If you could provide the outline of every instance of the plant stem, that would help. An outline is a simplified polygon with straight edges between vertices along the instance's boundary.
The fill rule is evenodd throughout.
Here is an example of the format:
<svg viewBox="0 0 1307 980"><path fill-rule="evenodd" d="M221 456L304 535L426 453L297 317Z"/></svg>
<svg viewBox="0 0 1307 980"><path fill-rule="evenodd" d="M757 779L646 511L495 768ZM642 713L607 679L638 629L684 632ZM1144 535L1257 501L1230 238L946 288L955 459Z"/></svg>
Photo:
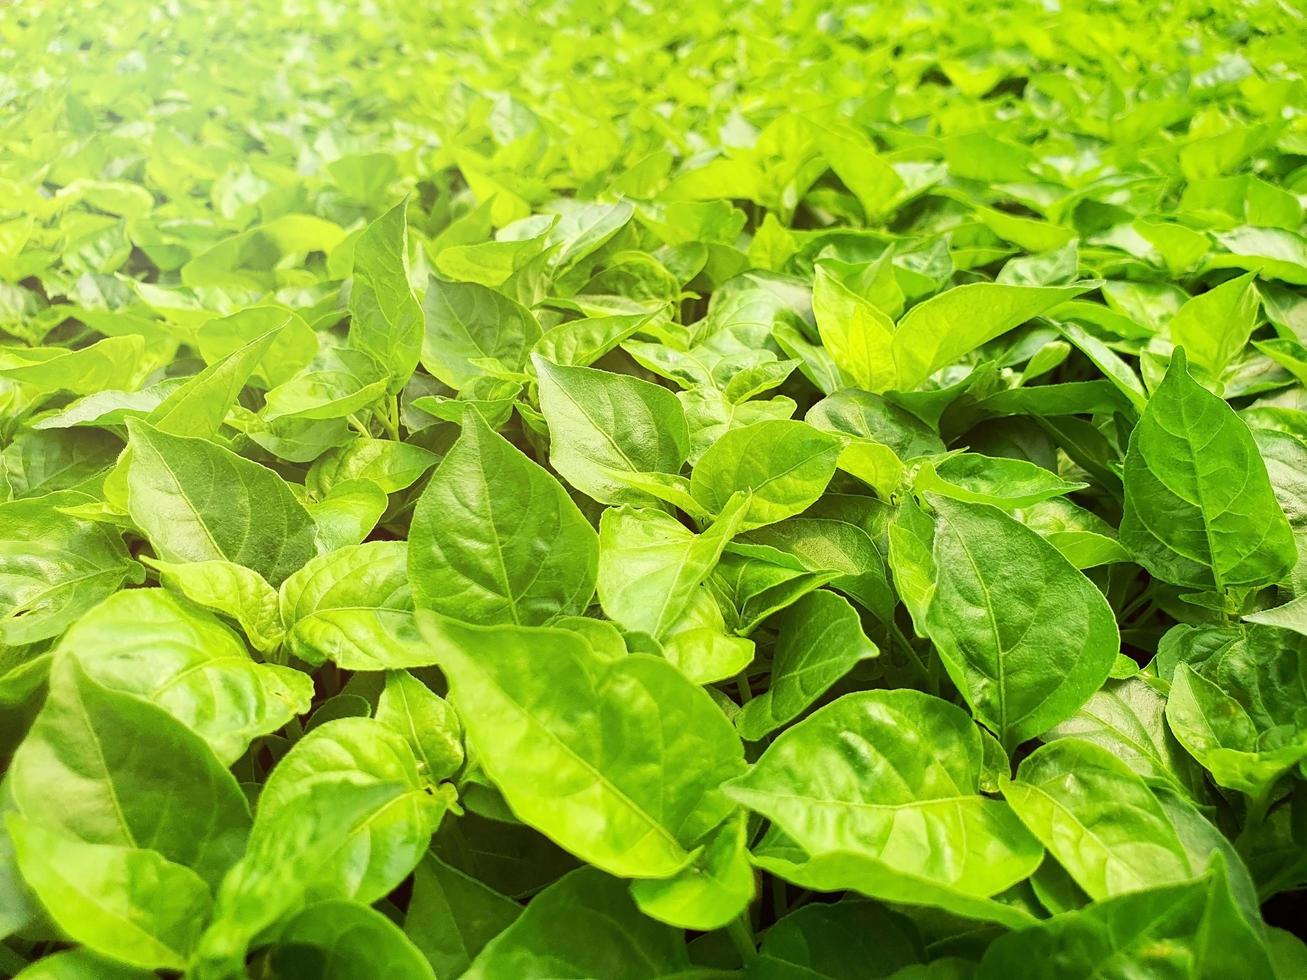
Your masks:
<svg viewBox="0 0 1307 980"><path fill-rule="evenodd" d="M1249 798L1245 814L1244 824L1235 842L1236 849L1246 858L1254 838L1263 825L1273 800L1273 787L1269 787L1262 794Z"/></svg>
<svg viewBox="0 0 1307 980"><path fill-rule="evenodd" d="M758 954L751 926L748 920L748 910L732 921L727 926L728 934L740 955L743 962L746 967L753 963L757 958Z"/></svg>
<svg viewBox="0 0 1307 980"><path fill-rule="evenodd" d="M937 695L939 686L937 677L925 664L911 642L894 621L889 621L888 628L892 638L906 653L912 664L926 682L930 693Z"/></svg>
<svg viewBox="0 0 1307 980"><path fill-rule="evenodd" d="M398 425L398 410L395 396L388 397L381 407L375 407L373 414L387 434L392 439L398 441L400 437Z"/></svg>
<svg viewBox="0 0 1307 980"><path fill-rule="evenodd" d="M741 706L752 699L753 695L747 677L747 668L740 671L736 678L736 684L741 700Z"/></svg>

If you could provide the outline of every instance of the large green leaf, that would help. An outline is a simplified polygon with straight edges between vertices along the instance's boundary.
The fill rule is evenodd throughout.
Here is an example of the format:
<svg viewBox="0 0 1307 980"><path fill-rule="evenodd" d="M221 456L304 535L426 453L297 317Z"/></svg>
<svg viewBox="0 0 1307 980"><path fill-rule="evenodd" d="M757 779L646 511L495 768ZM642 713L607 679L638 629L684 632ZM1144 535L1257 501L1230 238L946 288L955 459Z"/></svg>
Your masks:
<svg viewBox="0 0 1307 980"><path fill-rule="evenodd" d="M1042 537L992 506L930 496L936 515L932 557L935 571L934 590L919 629L933 640L949 674L976 714L1009 748L1042 733L1074 713L1106 679L1120 647L1113 611L1097 588Z"/></svg>
<svg viewBox="0 0 1307 980"><path fill-rule="evenodd" d="M980 796L982 749L980 732L960 709L915 690L860 692L844 696L778 736L750 771L726 786L728 795L768 818L818 864L827 886L850 888L884 900L938 906L965 917L1005 920L1005 909L989 898L1027 877L1039 863L1043 850L1005 803Z"/></svg>
<svg viewBox="0 0 1307 980"><path fill-rule="evenodd" d="M92 680L109 689L133 694L157 704L201 736L224 764L232 764L257 736L273 732L295 716L307 711L313 694L312 678L294 669L254 661L237 636L207 613L161 589L134 589L116 593L79 620L60 640L59 650L76 659Z"/></svg>
<svg viewBox="0 0 1307 980"><path fill-rule="evenodd" d="M156 851L109 844L86 843L73 837L51 832L12 813L7 820L8 832L14 841L22 873L62 931L90 949L130 965L146 968L184 969L210 911L211 897L208 885L190 869L167 860Z"/></svg>
<svg viewBox="0 0 1307 980"><path fill-rule="evenodd" d="M540 625L557 616L584 613L594 593L599 548L596 533L556 479L497 434L475 412L466 415L460 437L434 473L415 510L410 536L408 567L416 601L422 607L471 622Z"/></svg>
<svg viewBox="0 0 1307 980"><path fill-rule="evenodd" d="M89 844L152 849L173 863L187 866L214 884L239 856L251 823L247 803L237 784L202 739L165 710L134 695L112 690L95 682L76 656L65 653L55 658L47 699L29 734L13 757L6 780L19 813L33 823Z"/></svg>
<svg viewBox="0 0 1307 980"><path fill-rule="evenodd" d="M1295 562L1296 550L1288 522L1273 494L1264 463L1248 429L1223 400L1198 384L1188 373L1183 352L1178 351L1130 438L1124 469L1125 506L1120 539L1140 564L1161 581L1196 589L1251 587L1277 582Z"/></svg>
<svg viewBox="0 0 1307 980"><path fill-rule="evenodd" d="M142 422L129 422L131 459L127 476L129 512L162 559L173 561L227 560L248 567L276 586L314 555L314 529L311 517L276 472L202 439L169 435Z"/></svg>
<svg viewBox="0 0 1307 980"><path fill-rule="evenodd" d="M598 868L628 877L666 878L686 865L697 842L725 817L731 807L718 786L743 768L741 743L712 700L665 660L642 653L611 660L595 652L575 633L543 628L504 627L476 628L424 614L421 627L437 662L451 681L451 698L463 718L469 740L481 764L517 816Z"/></svg>

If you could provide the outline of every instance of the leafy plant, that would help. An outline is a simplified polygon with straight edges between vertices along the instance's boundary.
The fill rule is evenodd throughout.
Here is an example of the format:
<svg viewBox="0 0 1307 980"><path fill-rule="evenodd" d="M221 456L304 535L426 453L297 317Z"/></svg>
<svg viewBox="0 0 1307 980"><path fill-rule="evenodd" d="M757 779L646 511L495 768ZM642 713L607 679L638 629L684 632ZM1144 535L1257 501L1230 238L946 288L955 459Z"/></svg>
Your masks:
<svg viewBox="0 0 1307 980"><path fill-rule="evenodd" d="M834 4L403 3L66 3L5 5L0 41L0 974L40 978L428 978L1302 977L1307 971L1299 904L1307 878L1307 31L1290 5L1269 0Z"/></svg>

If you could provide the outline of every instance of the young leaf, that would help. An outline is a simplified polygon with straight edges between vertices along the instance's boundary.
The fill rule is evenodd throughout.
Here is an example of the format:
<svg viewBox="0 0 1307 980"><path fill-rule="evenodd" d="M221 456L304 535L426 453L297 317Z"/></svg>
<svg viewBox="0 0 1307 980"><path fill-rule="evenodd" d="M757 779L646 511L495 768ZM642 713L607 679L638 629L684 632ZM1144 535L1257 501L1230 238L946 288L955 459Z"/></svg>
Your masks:
<svg viewBox="0 0 1307 980"><path fill-rule="evenodd" d="M594 593L599 549L596 533L556 479L488 427L476 412L466 416L460 437L434 473L415 510L410 535L408 569L417 605L473 623L540 625L557 616L584 613Z"/></svg>
<svg viewBox="0 0 1307 980"><path fill-rule="evenodd" d="M452 700L467 727L467 736L480 762L517 817L600 869L629 877L665 878L685 867L698 840L724 818L731 807L717 786L743 768L742 748L730 725L708 697L665 660L642 653L611 661L597 654L574 632L517 627L471 627L423 613L421 626L439 665L450 679ZM620 732L644 731L641 739L626 739ZM534 667L547 662L546 672Z"/></svg>
<svg viewBox="0 0 1307 980"><path fill-rule="evenodd" d="M1188 373L1183 351L1177 349L1165 376L1131 435L1124 468L1125 504L1120 540L1144 568L1164 582L1202 591L1273 584L1287 573L1296 559L1296 549L1288 522L1274 496L1265 465L1247 427L1224 401L1197 383Z"/></svg>
<svg viewBox="0 0 1307 980"><path fill-rule="evenodd" d="M393 394L402 389L418 362L424 335L423 311L412 291L408 276L408 237L407 218L408 202L407 198L369 225L355 244L353 278L350 299L351 322L349 336L351 347L370 355L387 370L389 392Z"/></svg>
<svg viewBox="0 0 1307 980"><path fill-rule="evenodd" d="M271 470L202 439L169 435L143 422L131 421L129 425L131 459L127 476L129 513L162 558L173 562L226 560L249 567L276 586L314 555L313 522L283 480Z"/></svg>
<svg viewBox="0 0 1307 980"><path fill-rule="evenodd" d="M936 511L932 558L935 577L934 590L918 630L932 639L949 674L977 716L1008 749L1051 728L1075 712L1106 679L1121 645L1112 609L1097 588L1044 539L996 508L932 495L929 499Z"/></svg>
<svg viewBox="0 0 1307 980"><path fill-rule="evenodd" d="M537 356L532 359L539 379L541 406L550 434L550 463L569 484L604 504L647 503L646 495L630 488L622 478L623 473L678 473L689 455L689 433L680 403L670 390L634 377L585 368L554 365Z"/></svg>

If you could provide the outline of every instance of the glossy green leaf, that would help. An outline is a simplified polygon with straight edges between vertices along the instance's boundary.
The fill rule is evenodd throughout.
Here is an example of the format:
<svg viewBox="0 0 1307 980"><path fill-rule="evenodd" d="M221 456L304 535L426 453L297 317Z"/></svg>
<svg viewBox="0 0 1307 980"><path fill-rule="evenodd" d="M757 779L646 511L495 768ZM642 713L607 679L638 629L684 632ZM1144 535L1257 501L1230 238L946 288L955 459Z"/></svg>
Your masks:
<svg viewBox="0 0 1307 980"><path fill-rule="evenodd" d="M408 569L418 605L471 622L539 625L556 616L584 613L594 593L599 549L597 534L555 478L487 427L478 415L467 415L459 440L440 464L419 501L413 519Z"/></svg>
<svg viewBox="0 0 1307 980"><path fill-rule="evenodd" d="M154 850L171 862L189 867L211 884L240 856L250 822L247 803L235 780L200 737L160 707L131 694L108 689L95 682L75 656L65 654L54 659L49 694L30 732L14 756L6 780L20 815L48 830L91 844Z"/></svg>
<svg viewBox="0 0 1307 980"><path fill-rule="evenodd" d="M480 363L493 362L503 371L519 371L525 366L528 354L541 338L540 327L530 311L504 294L474 282L446 282L432 278L422 305L425 324L421 363L433 376L454 389L460 389L485 372Z"/></svg>
<svg viewBox="0 0 1307 980"><path fill-rule="evenodd" d="M162 559L175 562L225 560L246 566L277 586L314 554L312 519L279 476L267 468L201 439L169 435L141 422L129 423L132 457L127 476L129 511Z"/></svg>
<svg viewBox="0 0 1307 980"><path fill-rule="evenodd" d="M161 589L134 589L116 593L80 619L62 638L58 649L76 659L92 680L108 689L137 695L164 709L203 738L223 764L232 764L257 736L275 731L295 716L307 712L313 693L312 678L294 669L254 661L238 638L212 616Z"/></svg>
<svg viewBox="0 0 1307 980"><path fill-rule="evenodd" d="M126 582L139 583L143 570L130 557L120 534L111 527L65 514L56 508L77 506L88 498L69 492L26 500L10 501L0 504L0 631L4 643L17 646L58 636L67 626Z"/></svg>
<svg viewBox="0 0 1307 980"><path fill-rule="evenodd" d="M989 898L1031 874L1043 855L1041 845L1025 831L1005 803L979 795L982 745L979 732L960 709L918 691L862 691L842 697L780 735L747 774L726 786L728 795L768 818L816 862L822 862L826 880L884 900L938 906L967 917L1004 919L1003 908Z"/></svg>
<svg viewBox="0 0 1307 980"><path fill-rule="evenodd" d="M262 789L245 854L224 878L216 894L214 914L196 953L205 970L220 972L241 959L249 942L259 933L310 902L341 898L371 904L399 884L419 861L451 798L447 792L433 790L421 777L416 759L404 738L378 720L342 717L311 730L278 763Z"/></svg>
<svg viewBox="0 0 1307 980"><path fill-rule="evenodd" d="M351 323L349 337L352 346L370 355L386 368L389 380L388 389L392 394L400 390L417 365L423 342L424 323L422 309L412 291L408 277L408 236L407 219L408 203L407 198L370 224L356 242L354 248L353 284L350 293Z"/></svg>
<svg viewBox="0 0 1307 980"><path fill-rule="evenodd" d="M376 718L405 737L414 753L423 776L433 782L448 778L463 764L462 726L453 708L408 671L387 671L384 688L378 700Z"/></svg>
<svg viewBox="0 0 1307 980"><path fill-rule="evenodd" d="M742 497L703 533L695 534L662 511L626 506L605 511L600 524L598 581L599 600L606 614L627 630L642 631L658 639L665 635L684 613L694 593L716 565L725 546L739 527L745 501Z"/></svg>
<svg viewBox="0 0 1307 980"><path fill-rule="evenodd" d="M932 639L952 679L979 718L1010 748L1047 730L1075 712L1106 679L1119 649L1119 636L1111 608L1099 590L1044 539L994 507L931 496L936 515L932 557L935 573L934 590L919 629Z"/></svg>
<svg viewBox="0 0 1307 980"><path fill-rule="evenodd" d="M692 847L728 813L729 806L718 785L742 769L742 750L737 737L709 697L663 659L638 653L613 661L596 654L579 636L565 631L516 627L473 628L424 614L422 630L451 686L451 699L462 717L479 761L518 817L597 867L623 876L665 878L686 866ZM643 731L641 739L626 739L618 732ZM549 672L530 669L548 657Z"/></svg>
<svg viewBox="0 0 1307 980"><path fill-rule="evenodd" d="M554 365L537 356L532 360L538 376L541 406L550 433L550 464L573 487L603 503L646 502L644 495L631 489L622 478L623 474L678 473L689 454L689 434L681 404L670 390L637 378L592 369Z"/></svg>
<svg viewBox="0 0 1307 980"><path fill-rule="evenodd" d="M856 612L845 600L831 592L819 590L801 598L779 616L778 637L772 663L770 683L765 692L745 703L735 722L745 740L756 741L796 718L860 661L878 656L880 650L865 636Z"/></svg>
<svg viewBox="0 0 1307 980"><path fill-rule="evenodd" d="M745 530L776 522L800 513L817 500L832 478L840 448L839 439L793 419L761 422L726 433L702 456L694 468L691 479L691 491L695 499L712 514L721 514L736 493L748 493L749 499L740 529Z"/></svg>
<svg viewBox="0 0 1307 980"><path fill-rule="evenodd" d="M328 900L309 905L293 917L279 930L276 941L267 954L267 976L271 978L296 978L311 974L324 980L347 980L365 974L380 974L392 980L435 980L436 974L418 949L390 919L380 912L357 903L338 900Z"/></svg>
<svg viewBox="0 0 1307 980"><path fill-rule="evenodd" d="M53 833L12 813L7 820L8 831L16 845L19 864L24 876L60 928L72 939L99 953L139 968L183 969L211 908L210 888L192 870L164 859L157 851L106 844L86 843L73 837Z"/></svg>
<svg viewBox="0 0 1307 980"><path fill-rule="evenodd" d="M195 562L170 562L147 558L146 563L157 573L161 585L210 610L233 619L240 627L250 645L255 649L266 653L276 648L281 641L284 631L279 614L277 592L256 572L242 565L219 559Z"/></svg>
<svg viewBox="0 0 1307 980"><path fill-rule="evenodd" d="M300 658L314 665L329 660L348 670L383 670L431 664L431 654L418 636L407 567L407 544L395 541L376 541L348 547L315 558L283 583L279 598L281 617L286 629L286 646Z"/></svg>
<svg viewBox="0 0 1307 980"><path fill-rule="evenodd" d="M1126 493L1120 540L1140 564L1161 581L1197 589L1259 586L1275 582L1291 568L1297 554L1288 523L1273 495L1265 466L1247 427L1222 400L1195 382L1188 372L1182 351L1177 354L1130 438L1124 471Z"/></svg>
<svg viewBox="0 0 1307 980"><path fill-rule="evenodd" d="M525 912L483 949L463 976L469 980L486 980L510 976L527 980L545 980L549 978L620 977L632 980L651 980L689 970L690 963L679 932L640 914L622 882L591 869L578 869L543 891L531 901Z"/></svg>
<svg viewBox="0 0 1307 980"><path fill-rule="evenodd" d="M403 923L405 933L424 955L439 976L461 976L488 942L513 923L522 912L522 907L479 881L444 863L432 854L427 854L414 871L413 890Z"/></svg>

